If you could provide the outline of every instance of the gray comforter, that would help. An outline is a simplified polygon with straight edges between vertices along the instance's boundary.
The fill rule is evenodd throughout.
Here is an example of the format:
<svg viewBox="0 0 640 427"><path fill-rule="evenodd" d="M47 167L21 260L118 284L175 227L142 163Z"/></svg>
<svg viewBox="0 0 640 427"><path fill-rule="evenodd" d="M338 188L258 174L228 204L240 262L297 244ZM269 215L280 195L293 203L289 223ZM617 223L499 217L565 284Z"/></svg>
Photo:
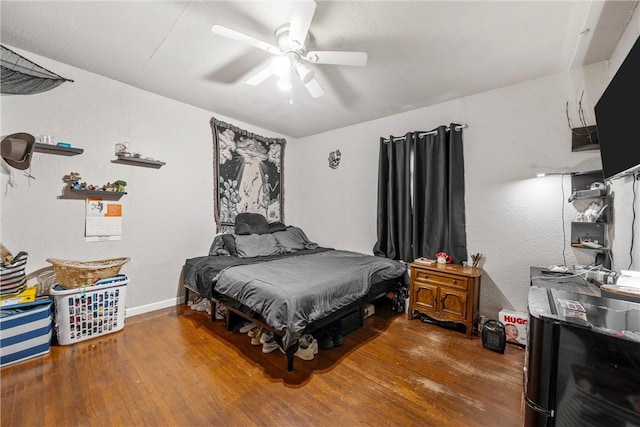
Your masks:
<svg viewBox="0 0 640 427"><path fill-rule="evenodd" d="M234 299L261 315L282 337L285 349L292 345L300 337L306 326L354 302L365 295L373 284L386 280L401 277L407 269L400 263L386 258L339 250L331 250L312 254L226 268L219 276L215 285L215 291Z"/></svg>

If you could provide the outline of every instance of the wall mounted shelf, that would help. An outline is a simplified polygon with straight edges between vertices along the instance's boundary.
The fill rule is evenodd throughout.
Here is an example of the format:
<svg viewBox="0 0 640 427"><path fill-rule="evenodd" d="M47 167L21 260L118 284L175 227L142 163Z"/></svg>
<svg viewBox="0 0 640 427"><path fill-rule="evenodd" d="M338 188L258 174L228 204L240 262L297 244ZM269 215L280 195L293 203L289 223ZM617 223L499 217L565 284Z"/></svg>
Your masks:
<svg viewBox="0 0 640 427"><path fill-rule="evenodd" d="M606 255L611 252L608 246L608 227L613 219L612 197L607 186L603 189L591 189L595 183L604 183L605 181L601 170L572 174L571 183L573 193L570 201L576 209L576 213L583 213L594 203L602 208L601 217L594 222L576 221L571 221L571 247L596 253L596 264L601 264L606 268L610 268L610 256ZM598 243L601 247L594 247L583 244L583 242L591 242Z"/></svg>
<svg viewBox="0 0 640 427"><path fill-rule="evenodd" d="M37 152L48 154L71 156L82 154L84 150L80 148L71 148L54 145L38 143L35 143L34 147L34 151Z"/></svg>
<svg viewBox="0 0 640 427"><path fill-rule="evenodd" d="M611 250L610 249L605 247L599 248L588 247L578 243L571 243L571 247L576 248L594 251L601 252L608 252Z"/></svg>
<svg viewBox="0 0 640 427"><path fill-rule="evenodd" d="M77 190L73 188L65 187L65 193L61 198L66 198L81 199L89 197L101 197L104 199L118 199L128 193L119 191L109 191L87 190Z"/></svg>
<svg viewBox="0 0 640 427"><path fill-rule="evenodd" d="M117 156L117 160L112 160L112 163L124 164L129 165L145 167L154 168L160 168L167 163L155 160L150 160L132 157L122 156Z"/></svg>

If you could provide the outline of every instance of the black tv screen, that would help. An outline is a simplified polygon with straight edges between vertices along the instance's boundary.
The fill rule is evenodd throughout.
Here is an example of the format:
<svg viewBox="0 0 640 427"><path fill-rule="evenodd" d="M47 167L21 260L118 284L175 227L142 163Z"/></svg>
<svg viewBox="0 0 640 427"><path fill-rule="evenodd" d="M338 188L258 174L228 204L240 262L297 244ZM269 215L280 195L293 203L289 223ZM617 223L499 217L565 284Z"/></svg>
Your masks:
<svg viewBox="0 0 640 427"><path fill-rule="evenodd" d="M640 37L639 37L595 106L595 116L604 176L607 179L624 175L640 167Z"/></svg>

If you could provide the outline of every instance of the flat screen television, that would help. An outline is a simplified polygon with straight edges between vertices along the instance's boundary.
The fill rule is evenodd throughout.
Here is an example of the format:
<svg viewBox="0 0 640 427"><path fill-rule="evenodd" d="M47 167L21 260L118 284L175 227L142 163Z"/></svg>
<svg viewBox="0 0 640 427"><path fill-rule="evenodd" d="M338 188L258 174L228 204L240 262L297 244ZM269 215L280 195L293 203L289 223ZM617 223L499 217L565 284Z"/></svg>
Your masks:
<svg viewBox="0 0 640 427"><path fill-rule="evenodd" d="M640 38L639 36L625 59L594 108L604 176L607 179L620 177L640 169Z"/></svg>

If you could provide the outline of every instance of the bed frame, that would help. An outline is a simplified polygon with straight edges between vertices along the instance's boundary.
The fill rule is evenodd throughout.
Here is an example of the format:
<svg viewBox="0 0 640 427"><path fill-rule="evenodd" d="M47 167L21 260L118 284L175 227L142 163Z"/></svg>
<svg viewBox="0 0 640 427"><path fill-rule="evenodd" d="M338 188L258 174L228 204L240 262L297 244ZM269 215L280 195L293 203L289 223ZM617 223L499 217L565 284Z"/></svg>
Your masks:
<svg viewBox="0 0 640 427"><path fill-rule="evenodd" d="M315 322L307 326L303 332L303 334L311 333L354 312L358 312L359 318L359 326L362 327L364 323L364 309L366 305L386 295L397 286L403 284L403 276L398 278L387 280L373 286L370 292L358 300L326 317ZM212 295L207 298L211 301L211 320L216 322L216 301L220 301L226 307L226 316L224 320L227 330L233 330L236 325L244 320L252 322L266 330L273 332L274 337L279 346L282 348L282 337L276 333L273 327L267 324L263 317L235 300L214 291ZM287 357L287 372L293 371L294 356L298 348L298 341L288 348L285 353ZM189 293L191 289L185 286L185 304L189 299Z"/></svg>

